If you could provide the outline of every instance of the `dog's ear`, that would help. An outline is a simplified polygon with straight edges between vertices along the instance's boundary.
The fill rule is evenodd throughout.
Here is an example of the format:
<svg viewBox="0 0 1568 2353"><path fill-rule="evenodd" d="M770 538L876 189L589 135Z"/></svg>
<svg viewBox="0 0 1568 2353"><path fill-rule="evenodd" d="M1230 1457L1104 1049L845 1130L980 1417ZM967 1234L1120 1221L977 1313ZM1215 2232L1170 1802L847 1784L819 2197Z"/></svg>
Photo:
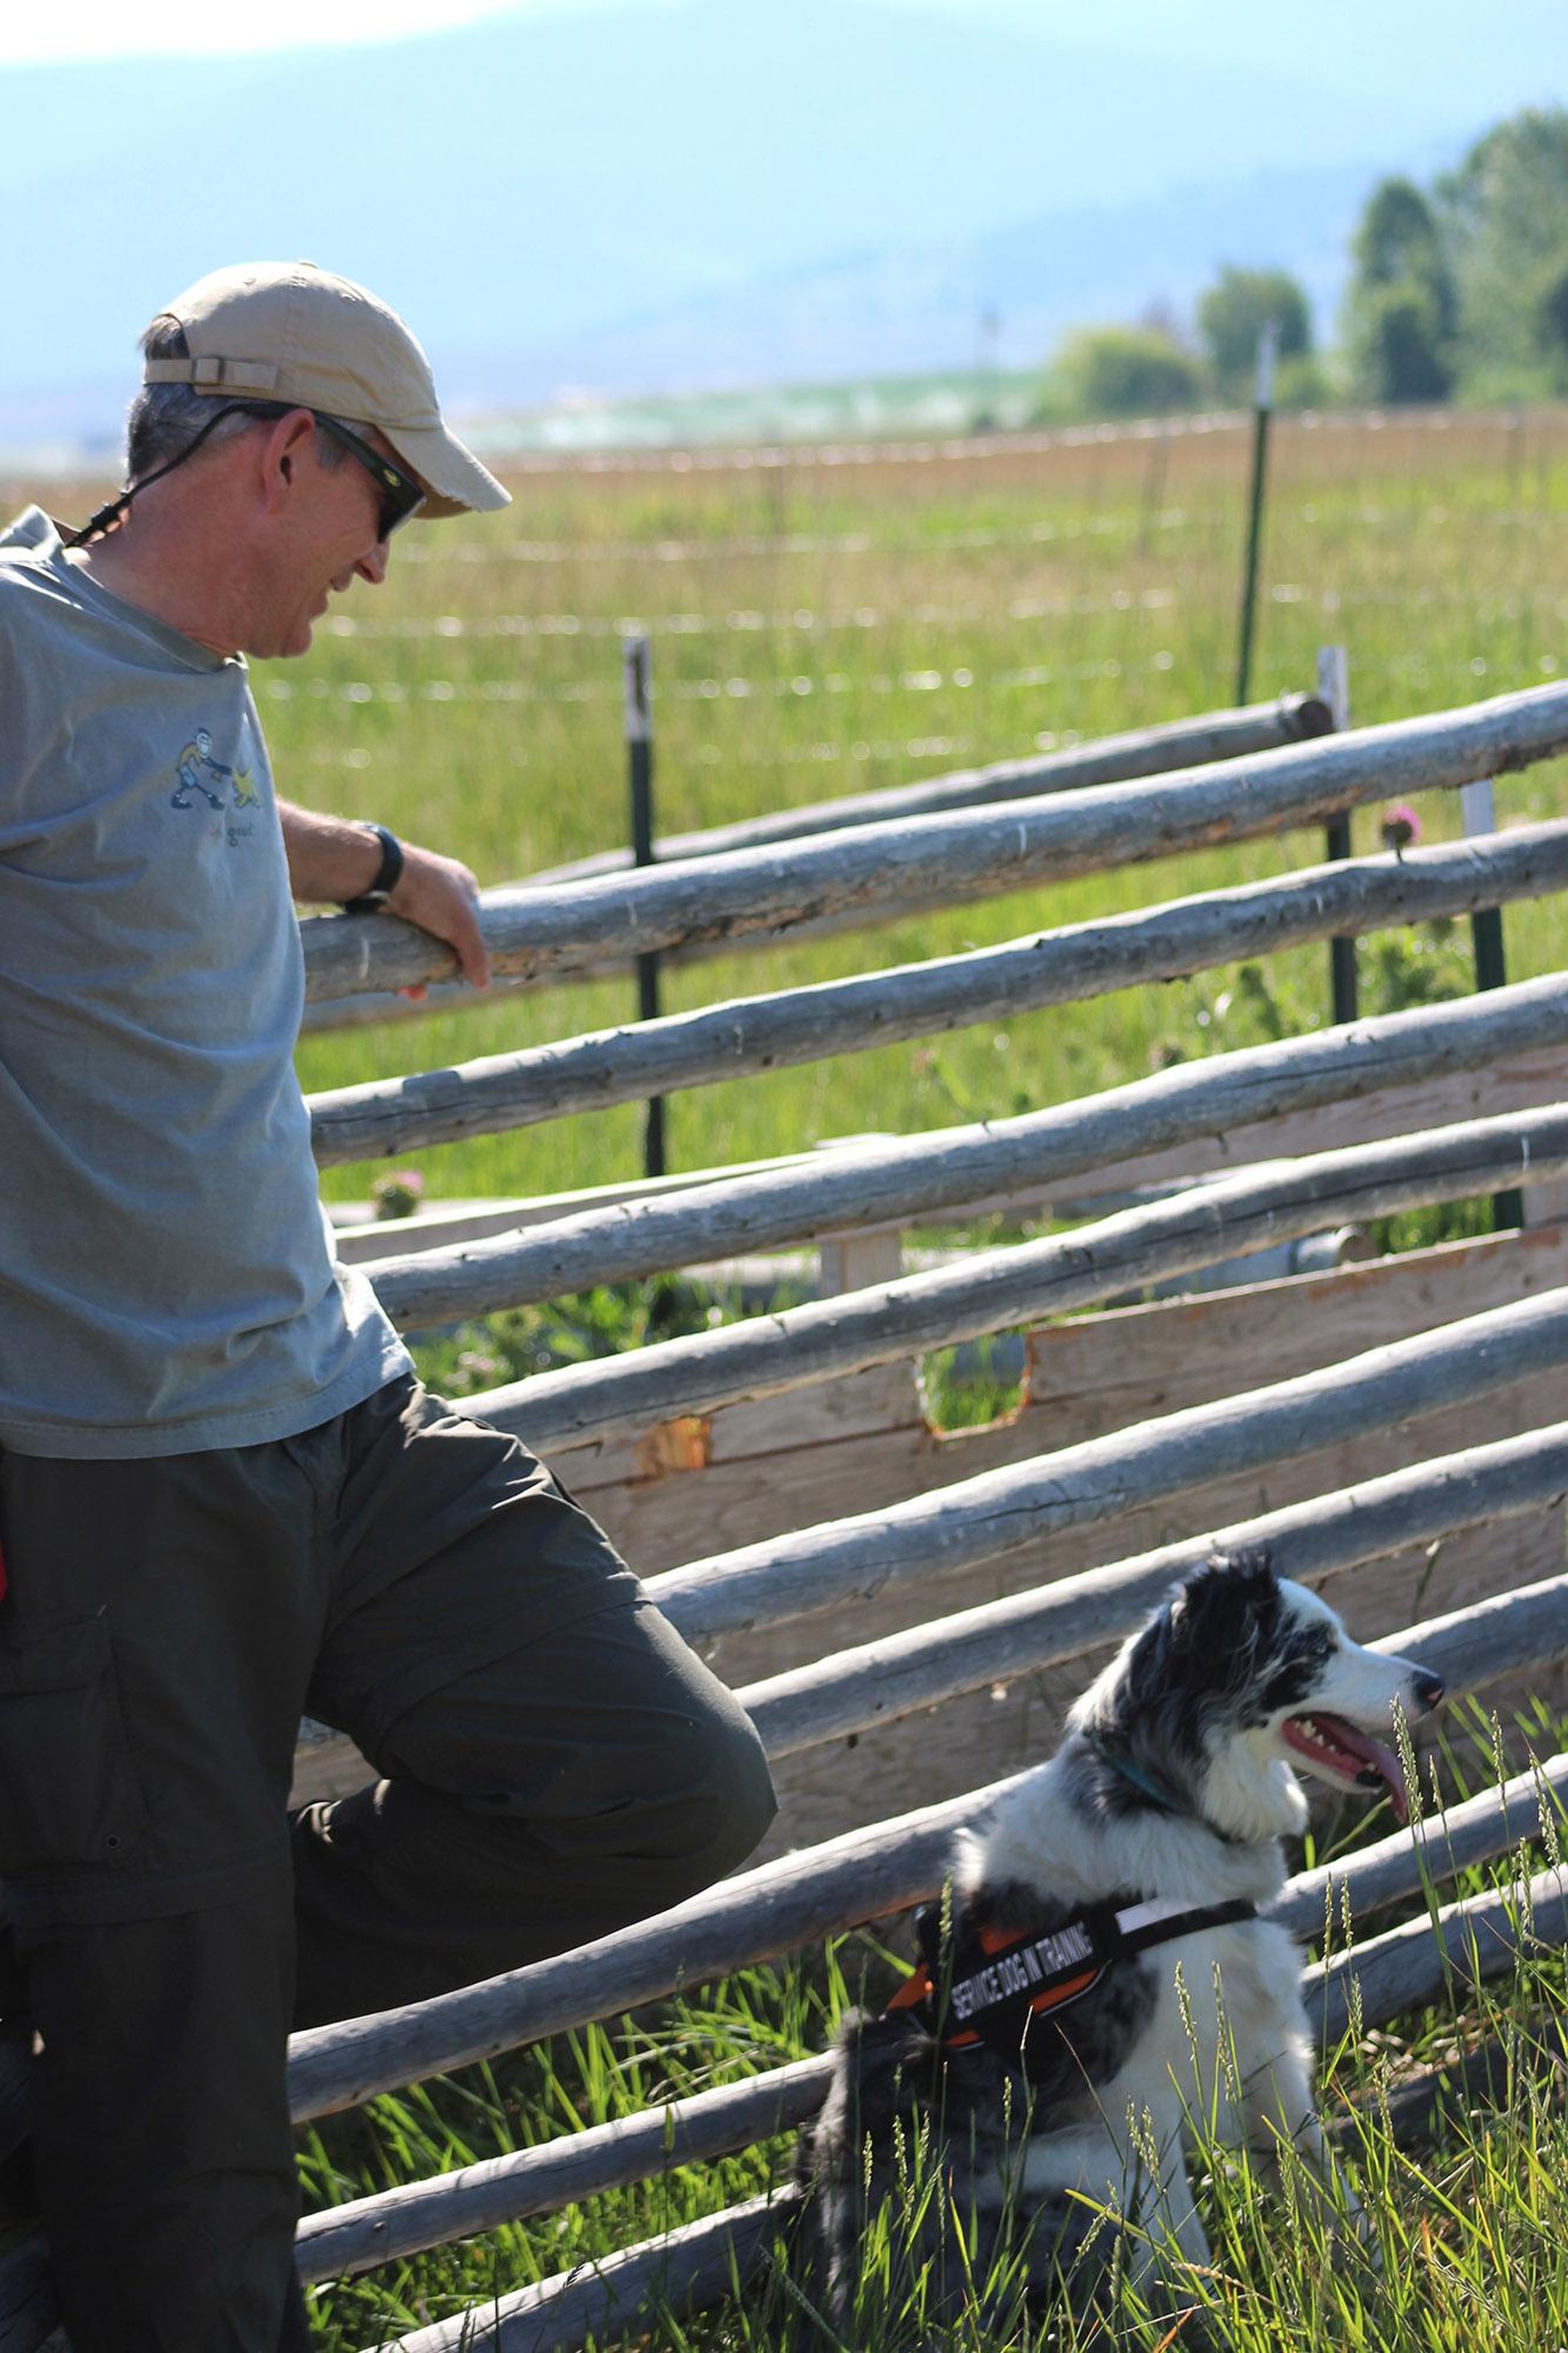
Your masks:
<svg viewBox="0 0 1568 2353"><path fill-rule="evenodd" d="M1171 1604L1171 1634L1173 1646L1194 1656L1221 1657L1242 1646L1251 1648L1272 1627L1279 1611L1279 1583L1268 1551L1261 1548L1218 1556L1179 1586Z"/></svg>

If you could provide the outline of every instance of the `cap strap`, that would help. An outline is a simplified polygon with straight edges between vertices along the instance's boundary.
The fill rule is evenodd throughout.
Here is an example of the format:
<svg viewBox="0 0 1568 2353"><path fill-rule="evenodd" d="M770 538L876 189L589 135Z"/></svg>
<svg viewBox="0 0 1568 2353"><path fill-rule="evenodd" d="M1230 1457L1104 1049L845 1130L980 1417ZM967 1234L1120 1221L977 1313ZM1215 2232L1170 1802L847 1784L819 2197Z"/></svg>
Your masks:
<svg viewBox="0 0 1568 2353"><path fill-rule="evenodd" d="M150 359L144 364L143 379L146 384L185 383L205 390L237 389L268 392L276 385L279 371L276 364L221 358L214 354L192 358Z"/></svg>

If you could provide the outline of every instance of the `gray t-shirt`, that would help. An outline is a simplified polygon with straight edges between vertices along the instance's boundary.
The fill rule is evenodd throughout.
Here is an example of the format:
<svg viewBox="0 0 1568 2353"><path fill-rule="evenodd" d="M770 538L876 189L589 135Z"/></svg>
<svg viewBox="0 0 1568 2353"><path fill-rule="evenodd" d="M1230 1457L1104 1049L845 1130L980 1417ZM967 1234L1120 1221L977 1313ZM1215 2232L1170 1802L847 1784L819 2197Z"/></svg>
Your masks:
<svg viewBox="0 0 1568 2353"><path fill-rule="evenodd" d="M304 981L268 763L243 659L222 659L102 590L66 556L54 526L35 508L0 536L0 1443L24 1453L71 1458L145 1456L258 1442L295 1434L361 1401L408 1365L405 1352L363 1278L334 1265L292 1060Z"/></svg>

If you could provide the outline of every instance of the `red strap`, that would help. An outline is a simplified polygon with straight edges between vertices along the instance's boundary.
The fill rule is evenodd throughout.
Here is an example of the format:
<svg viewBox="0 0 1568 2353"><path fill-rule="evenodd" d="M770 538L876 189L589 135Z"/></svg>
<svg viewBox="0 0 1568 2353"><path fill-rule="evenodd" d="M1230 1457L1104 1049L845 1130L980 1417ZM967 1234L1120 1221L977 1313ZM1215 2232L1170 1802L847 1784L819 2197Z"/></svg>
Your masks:
<svg viewBox="0 0 1568 2353"><path fill-rule="evenodd" d="M1032 2000L1028 2006L1032 2012L1040 2013L1071 2000L1093 1986L1101 1973L1100 1967L1093 1966L1073 1979L1051 1987Z"/></svg>

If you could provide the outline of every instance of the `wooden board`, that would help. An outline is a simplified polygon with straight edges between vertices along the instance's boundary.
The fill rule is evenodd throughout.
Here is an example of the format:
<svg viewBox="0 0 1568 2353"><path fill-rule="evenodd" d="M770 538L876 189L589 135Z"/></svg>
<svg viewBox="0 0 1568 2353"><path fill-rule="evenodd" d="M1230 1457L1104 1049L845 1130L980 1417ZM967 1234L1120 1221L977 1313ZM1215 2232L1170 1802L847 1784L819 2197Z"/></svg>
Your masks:
<svg viewBox="0 0 1568 2353"><path fill-rule="evenodd" d="M912 1366L853 1377L856 1383L883 1382L888 1419L872 1428L847 1413L830 1437L833 1384L774 1401L726 1408L704 1419L709 1434L689 1472L627 1478L630 1451L617 1441L561 1451L560 1472L640 1573L648 1574L789 1529L867 1510L1157 1415L1331 1365L1354 1353L1568 1282L1568 1237L1558 1228L1453 1245L1311 1275L1086 1316L1029 1335L1029 1399L1007 1422L941 1437L926 1425ZM807 1398L817 1435L794 1436Z"/></svg>
<svg viewBox="0 0 1568 2353"><path fill-rule="evenodd" d="M781 1759L773 1769L781 1809L757 1856L762 1860L925 1802L941 1800L1037 1762L1057 1745L1065 1714L1110 1651L1026 1672L908 1717ZM1359 1637L1373 1638L1479 1598L1561 1572L1563 1563L1563 1516L1561 1507L1447 1538L1430 1554L1419 1548L1346 1572L1325 1585L1324 1591ZM1119 1526L1111 1550L1087 1542L1046 1547L1034 1581L1048 1582L1096 1562L1246 1517L1258 1499L1256 1486L1245 1503L1217 1488L1192 1500L1180 1523ZM1268 1506L1279 1506L1333 1483L1345 1462L1317 1458L1268 1493ZM1504 1432L1455 1428L1451 1444ZM1523 1693L1510 1687L1492 1696L1505 1710L1522 1701ZM1394 1466L1386 1461L1357 1466L1352 1479ZM1565 1679L1558 1670L1545 1695L1563 1692ZM826 1621L816 1621L824 1649L831 1640ZM976 1590L956 1608L989 1598Z"/></svg>
<svg viewBox="0 0 1568 2353"><path fill-rule="evenodd" d="M560 1457L563 1477L643 1573L756 1537L892 1502L985 1469L1282 1378L1568 1281L1568 1235L1555 1229L1438 1248L1316 1275L1099 1314L1030 1335L1030 1399L1011 1420L984 1431L937 1438L922 1419L913 1366L893 1367L649 1433L635 1444L574 1450ZM714 1668L734 1687L844 1647L1394 1469L1568 1414L1568 1382L1534 1382L1524 1399L1515 1389L1255 1474L1216 1482L1181 1497L1050 1539L1035 1555L902 1586L841 1611L708 1645ZM782 1809L766 1852L906 1808L911 1771L934 1796L955 1793L1037 1756L1089 1670L1078 1662L1024 1677L998 1696L971 1694L942 1704L940 1740L932 1740L931 1713L786 1760L778 1770ZM1363 1636L1385 1631L1483 1593L1555 1572L1563 1556L1558 1513L1448 1540L1432 1561L1416 1555L1357 1574L1354 1626ZM296 1803L360 1785L369 1769L345 1742L300 1752Z"/></svg>
<svg viewBox="0 0 1568 2353"><path fill-rule="evenodd" d="M1023 1188L987 1196L942 1213L941 1224L958 1224L984 1216L1022 1218L1087 1213L1090 1204L1119 1200L1145 1187L1173 1186L1193 1177L1235 1174L1256 1164L1335 1150L1432 1128L1557 1103L1568 1094L1568 1056L1556 1049L1508 1057L1482 1069L1458 1071L1235 1127L1152 1153L1117 1160L1074 1176L1067 1186ZM1526 1192L1528 1223L1537 1226L1558 1221L1545 1210L1568 1190L1554 1184L1538 1188L1541 1205L1529 1214L1537 1188Z"/></svg>

